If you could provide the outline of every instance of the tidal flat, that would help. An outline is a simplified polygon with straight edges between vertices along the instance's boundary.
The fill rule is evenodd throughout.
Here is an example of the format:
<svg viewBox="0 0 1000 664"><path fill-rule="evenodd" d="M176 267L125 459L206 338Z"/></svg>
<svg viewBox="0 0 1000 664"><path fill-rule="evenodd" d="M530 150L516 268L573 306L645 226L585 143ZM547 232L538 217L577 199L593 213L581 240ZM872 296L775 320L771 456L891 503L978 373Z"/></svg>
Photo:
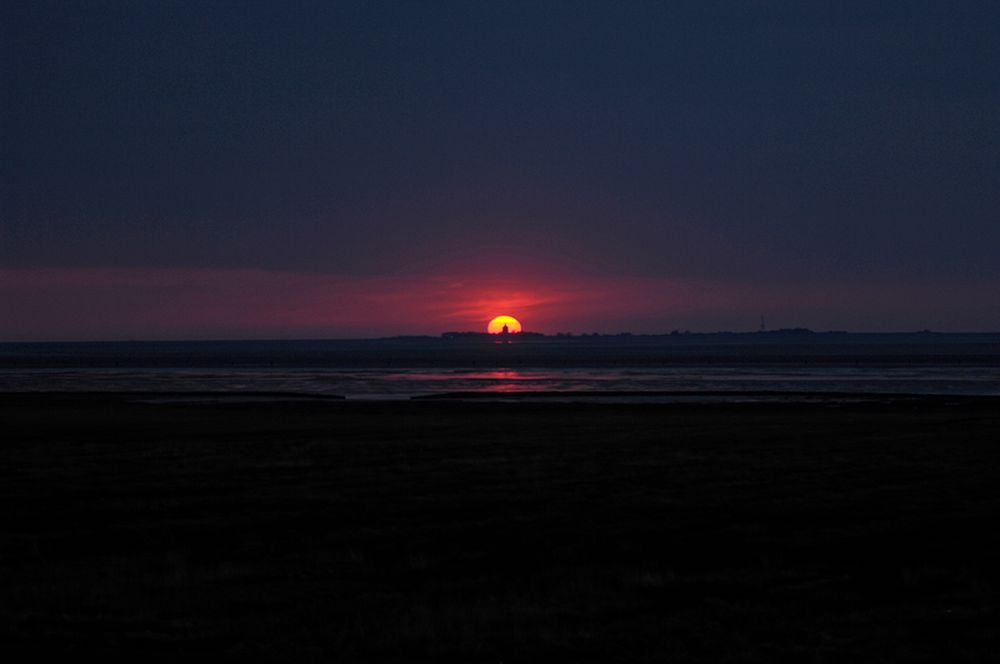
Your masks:
<svg viewBox="0 0 1000 664"><path fill-rule="evenodd" d="M657 661L696 662L988 661L1000 650L1000 400L987 398L876 398L854 402L678 404L288 401L252 403L173 403L133 394L8 394L0 396L3 525L0 573L3 651L22 659L48 654L93 654L108 659L174 660L179 657L380 662Z"/></svg>

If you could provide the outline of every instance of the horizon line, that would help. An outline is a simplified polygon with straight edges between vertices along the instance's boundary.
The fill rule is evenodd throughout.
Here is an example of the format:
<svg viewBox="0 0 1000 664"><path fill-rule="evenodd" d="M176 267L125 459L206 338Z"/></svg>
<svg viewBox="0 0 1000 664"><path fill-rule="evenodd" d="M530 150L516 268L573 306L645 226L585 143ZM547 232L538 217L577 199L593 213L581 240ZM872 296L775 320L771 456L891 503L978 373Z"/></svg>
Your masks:
<svg viewBox="0 0 1000 664"><path fill-rule="evenodd" d="M527 330L509 333L508 337L517 337L524 335L536 338L561 339L606 338L634 337L638 338L665 337L735 335L746 336L762 336L778 334L821 335L909 336L924 335L949 336L1000 336L1000 331L937 331L928 329L901 331L815 330L808 328L780 328L771 330L722 330L706 331L674 330L654 333L632 332L568 332L544 333ZM503 337L502 334L485 332L449 330L436 334L401 334L377 336L325 337L224 337L134 338L125 338L0 340L0 345L31 344L95 344L118 343L250 343L384 341L410 339L446 340L449 335L476 337Z"/></svg>

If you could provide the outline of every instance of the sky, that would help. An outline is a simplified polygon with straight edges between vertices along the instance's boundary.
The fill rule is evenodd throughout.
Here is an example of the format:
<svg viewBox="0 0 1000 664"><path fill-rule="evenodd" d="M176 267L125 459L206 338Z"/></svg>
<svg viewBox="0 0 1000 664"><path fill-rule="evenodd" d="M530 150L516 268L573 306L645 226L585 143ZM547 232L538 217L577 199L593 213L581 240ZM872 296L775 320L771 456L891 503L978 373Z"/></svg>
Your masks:
<svg viewBox="0 0 1000 664"><path fill-rule="evenodd" d="M763 314L768 326L867 331L1000 331L1000 2L893 0L878 2L780 0L436 2L57 2L0 0L2 102L0 158L0 340L359 337L483 329L492 316L509 313L537 332L653 332L757 329Z"/></svg>

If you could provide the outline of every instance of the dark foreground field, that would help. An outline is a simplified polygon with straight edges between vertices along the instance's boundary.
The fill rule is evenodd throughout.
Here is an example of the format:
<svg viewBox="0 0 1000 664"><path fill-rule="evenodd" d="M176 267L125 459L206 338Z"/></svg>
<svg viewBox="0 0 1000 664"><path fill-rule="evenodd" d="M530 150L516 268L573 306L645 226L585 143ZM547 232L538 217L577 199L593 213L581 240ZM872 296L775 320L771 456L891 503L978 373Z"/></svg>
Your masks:
<svg viewBox="0 0 1000 664"><path fill-rule="evenodd" d="M164 405L133 403L134 397L7 395L0 398L3 514L0 601L3 652L27 658L54 652L165 660L190 655L336 661L757 661L987 661L1000 653L1000 408L988 401L908 401L847 405L713 405L643 406L507 403L312 403Z"/></svg>

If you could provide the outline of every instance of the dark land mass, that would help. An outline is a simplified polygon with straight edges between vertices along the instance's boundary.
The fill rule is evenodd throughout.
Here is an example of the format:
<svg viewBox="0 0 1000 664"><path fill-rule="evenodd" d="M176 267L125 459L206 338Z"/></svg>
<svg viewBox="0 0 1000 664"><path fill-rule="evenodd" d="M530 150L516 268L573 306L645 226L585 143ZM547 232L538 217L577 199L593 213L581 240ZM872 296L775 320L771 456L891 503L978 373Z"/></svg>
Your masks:
<svg viewBox="0 0 1000 664"><path fill-rule="evenodd" d="M674 333L662 335L545 335L525 333L504 337L475 333L447 333L439 337L430 336L348 340L95 342L56 343L0 343L0 369L58 368L256 367L277 368L300 367L317 368L528 367L731 366L761 365L788 366L1000 366L1000 333L918 333L869 334L792 329L763 332Z"/></svg>
<svg viewBox="0 0 1000 664"><path fill-rule="evenodd" d="M173 660L183 656L338 661L665 661L694 662L993 661L1000 648L1000 407L991 399L884 399L851 403L664 405L447 402L358 403L338 400L241 404L150 404L132 395L9 394L1 397L3 524L0 590L5 661L85 653L109 659Z"/></svg>

